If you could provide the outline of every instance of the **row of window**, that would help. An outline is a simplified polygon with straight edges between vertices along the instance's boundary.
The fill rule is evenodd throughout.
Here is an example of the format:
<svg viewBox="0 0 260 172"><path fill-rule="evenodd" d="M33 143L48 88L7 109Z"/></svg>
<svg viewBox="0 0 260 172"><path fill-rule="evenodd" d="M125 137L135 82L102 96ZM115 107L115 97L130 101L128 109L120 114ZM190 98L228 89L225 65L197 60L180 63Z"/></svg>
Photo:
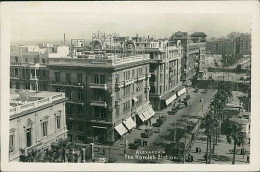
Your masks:
<svg viewBox="0 0 260 172"><path fill-rule="evenodd" d="M32 126L25 128L25 133L26 147L28 147L32 146ZM15 133L13 130L11 133L10 131L9 140L9 152L13 152L15 149ZM42 137L44 137L48 135L48 119L47 119L43 121L42 121L41 125L41 129ZM55 116L55 124L56 130L61 128L61 116L59 115L57 116Z"/></svg>
<svg viewBox="0 0 260 172"><path fill-rule="evenodd" d="M28 70L30 69L20 69L20 70L17 68L11 68L10 71L11 75L15 76L19 76L20 75L24 77L29 76L27 77L31 76L46 77L47 75L47 70L36 70L36 74L34 69Z"/></svg>
<svg viewBox="0 0 260 172"><path fill-rule="evenodd" d="M61 76L60 72L55 72L55 80L56 82L60 82L61 81L60 77L61 79L60 74ZM70 83L71 81L71 73L66 73L66 82ZM82 75L83 74L79 73L77 75L77 81L78 83L82 83Z"/></svg>
<svg viewBox="0 0 260 172"><path fill-rule="evenodd" d="M35 58L34 59L34 63L39 63L39 59ZM28 63L28 58L24 58L24 62L27 63ZM17 55L15 58L15 62L19 62ZM47 61L44 59L42 59L42 63L45 63Z"/></svg>

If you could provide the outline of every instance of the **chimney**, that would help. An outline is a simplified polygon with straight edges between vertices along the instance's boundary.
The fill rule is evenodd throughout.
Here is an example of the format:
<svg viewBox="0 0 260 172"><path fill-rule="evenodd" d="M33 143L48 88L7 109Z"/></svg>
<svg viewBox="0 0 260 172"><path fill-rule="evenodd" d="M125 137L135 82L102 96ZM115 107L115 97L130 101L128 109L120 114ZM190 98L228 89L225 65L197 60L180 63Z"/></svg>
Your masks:
<svg viewBox="0 0 260 172"><path fill-rule="evenodd" d="M64 35L64 45L66 45L66 41L65 32Z"/></svg>

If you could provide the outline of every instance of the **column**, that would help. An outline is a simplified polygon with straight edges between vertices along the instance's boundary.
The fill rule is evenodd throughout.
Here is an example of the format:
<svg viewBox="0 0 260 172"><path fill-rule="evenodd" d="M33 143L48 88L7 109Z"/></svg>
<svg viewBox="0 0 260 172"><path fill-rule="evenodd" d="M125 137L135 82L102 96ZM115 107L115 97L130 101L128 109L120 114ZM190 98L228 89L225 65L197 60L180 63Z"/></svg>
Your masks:
<svg viewBox="0 0 260 172"><path fill-rule="evenodd" d="M82 149L82 154L83 158L82 156L82 162L85 163L86 162L85 157L85 150L87 149L83 148Z"/></svg>

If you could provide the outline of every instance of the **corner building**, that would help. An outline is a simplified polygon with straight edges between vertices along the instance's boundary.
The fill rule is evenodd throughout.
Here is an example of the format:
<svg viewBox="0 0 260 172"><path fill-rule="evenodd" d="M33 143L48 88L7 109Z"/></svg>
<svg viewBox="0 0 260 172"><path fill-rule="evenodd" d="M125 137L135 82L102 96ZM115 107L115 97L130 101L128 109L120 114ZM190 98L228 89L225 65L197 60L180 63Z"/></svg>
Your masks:
<svg viewBox="0 0 260 172"><path fill-rule="evenodd" d="M144 122L155 114L149 103L149 67L150 59L148 54L136 55L129 56L118 58L117 54L101 53L88 54L88 52L83 53L75 57L59 58L49 58L49 64L51 88L56 91L64 91L69 100L66 105L68 135L73 142L89 143L94 141L95 143L110 144L121 138L121 136Z"/></svg>

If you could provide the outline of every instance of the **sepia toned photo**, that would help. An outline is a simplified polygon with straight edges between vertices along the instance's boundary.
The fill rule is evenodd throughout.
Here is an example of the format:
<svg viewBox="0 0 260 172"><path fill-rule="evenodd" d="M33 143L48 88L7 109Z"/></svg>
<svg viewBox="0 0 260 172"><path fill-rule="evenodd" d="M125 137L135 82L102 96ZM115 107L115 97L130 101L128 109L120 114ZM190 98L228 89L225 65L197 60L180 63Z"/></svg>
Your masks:
<svg viewBox="0 0 260 172"><path fill-rule="evenodd" d="M120 5L113 7L113 12L106 9L107 4L103 5L104 11L87 10L94 5L100 8L103 4L91 2L89 7L87 2L79 12L32 11L15 12L10 16L9 27L10 36L9 55L9 79L9 122L8 161L23 164L31 163L114 164L150 164L205 165L209 164L220 165L250 165L253 151L251 144L252 132L252 102L251 93L252 71L252 26L253 20L252 15L245 13L182 13L160 12L164 7L162 3L158 11L131 12L139 3L133 3L131 7L120 10ZM38 9L37 5L29 9Z"/></svg>

